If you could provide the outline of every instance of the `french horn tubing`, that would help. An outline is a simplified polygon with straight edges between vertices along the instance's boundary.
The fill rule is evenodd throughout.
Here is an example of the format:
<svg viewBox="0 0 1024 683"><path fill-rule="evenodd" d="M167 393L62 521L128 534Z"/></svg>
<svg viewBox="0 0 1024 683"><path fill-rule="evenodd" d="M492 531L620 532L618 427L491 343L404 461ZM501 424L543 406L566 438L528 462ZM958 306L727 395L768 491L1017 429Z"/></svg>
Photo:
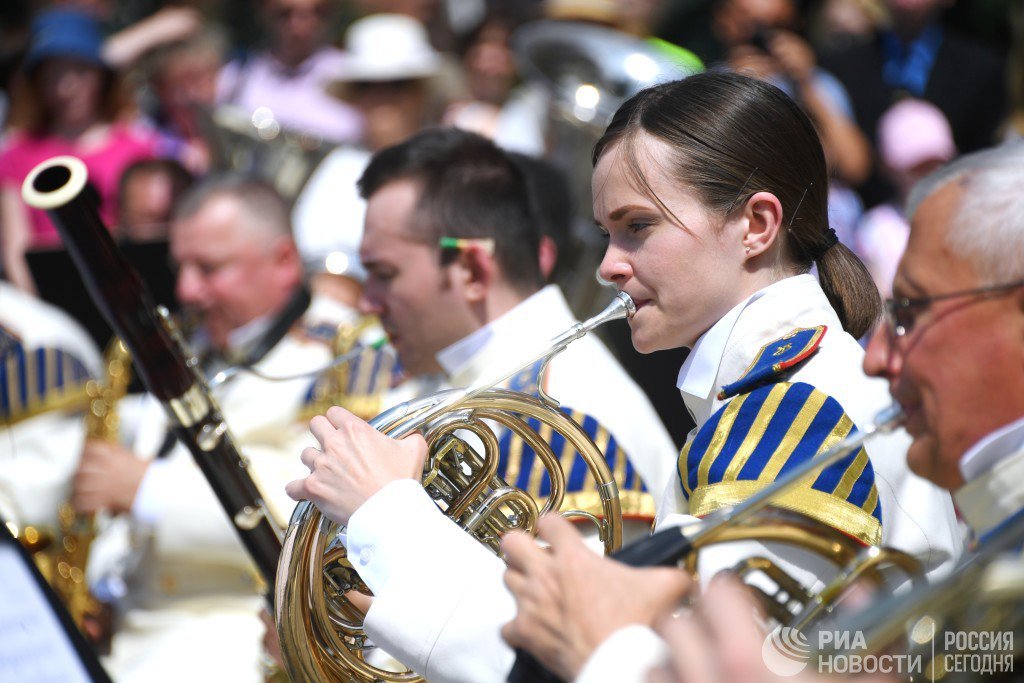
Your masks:
<svg viewBox="0 0 1024 683"><path fill-rule="evenodd" d="M581 511L561 511L567 517L585 518L597 524L606 552L614 551L621 543L621 512L616 484L602 454L583 429L558 408L557 402L542 391L535 397L494 387L541 360L543 372L551 358L601 323L630 316L636 309L627 294L621 293L604 311L583 323L578 323L522 360L482 378L468 388L442 392L396 406L371 420L371 426L396 439L419 430L430 447L422 484L444 513L490 550L497 552L502 534L515 528L533 533L539 514L560 509L565 491L565 474L549 444L525 423L534 418L566 439L586 461L602 501L602 519ZM366 660L372 647L362 628L365 614L353 592L369 596L369 591L347 559L347 549L338 541L339 526L327 519L309 502L298 503L285 536L275 591L275 612L284 662L293 681L420 681L414 671L387 671ZM527 493L506 483L497 476L499 441L490 425L496 423L516 433L532 448L546 468L551 481L551 494L542 507ZM481 454L460 436L470 432L484 447Z"/></svg>

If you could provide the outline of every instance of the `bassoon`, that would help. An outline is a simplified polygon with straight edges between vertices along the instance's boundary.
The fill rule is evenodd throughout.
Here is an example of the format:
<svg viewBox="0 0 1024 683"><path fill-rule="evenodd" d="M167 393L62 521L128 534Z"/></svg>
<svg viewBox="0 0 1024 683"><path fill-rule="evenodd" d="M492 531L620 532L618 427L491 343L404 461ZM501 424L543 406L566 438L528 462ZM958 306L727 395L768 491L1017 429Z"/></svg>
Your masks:
<svg viewBox="0 0 1024 683"><path fill-rule="evenodd" d="M98 213L97 194L89 183L85 163L71 155L52 158L34 168L23 183L22 196L28 205L45 210L53 221L95 304L131 352L139 376L148 391L160 401L179 440L187 446L268 586L274 585L282 538L256 485L249 473L249 461L244 457L231 436L219 408L197 368L198 362L188 354L166 311L160 310L135 269L120 251Z"/></svg>

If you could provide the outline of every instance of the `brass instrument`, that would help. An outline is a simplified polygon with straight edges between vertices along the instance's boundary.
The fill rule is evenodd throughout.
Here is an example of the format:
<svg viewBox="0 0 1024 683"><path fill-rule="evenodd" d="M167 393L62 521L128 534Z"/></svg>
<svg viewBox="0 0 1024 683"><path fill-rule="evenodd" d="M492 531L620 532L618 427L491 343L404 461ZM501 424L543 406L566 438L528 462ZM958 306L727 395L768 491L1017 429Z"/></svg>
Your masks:
<svg viewBox="0 0 1024 683"><path fill-rule="evenodd" d="M985 653L965 651L963 639L955 636L973 633L1000 634L988 654L1004 658L1002 672L1019 678L1024 656L1024 557L1020 554L1024 540L1024 524L1018 519L988 539L974 552L966 556L950 576L940 581L892 598L874 603L867 608L836 623L830 623L821 628L838 633L858 634L836 648L821 647L822 641L837 642L834 638L823 639L818 633L808 633L808 640L814 647L810 655L811 662L830 656L865 657L895 652L920 660L919 670L904 672L921 674L922 681L955 681L978 680L980 671L965 671L957 665L964 661L959 657Z"/></svg>
<svg viewBox="0 0 1024 683"><path fill-rule="evenodd" d="M309 418L325 413L331 406L340 406L360 417L367 420L380 412L383 398L382 391L376 391L370 386L366 392L350 392L349 387L353 385L353 362L335 364L326 370L321 380L315 385L313 399L308 409L303 414ZM363 316L356 320L339 325L332 341L332 353L335 358L358 358L373 366L374 355L381 352L376 344L360 347L359 342L365 332L380 325L378 319L373 316ZM380 371L389 373L395 362L389 357L390 363ZM360 366L360 374L364 374L366 370ZM374 372L372 366L369 371Z"/></svg>
<svg viewBox="0 0 1024 683"><path fill-rule="evenodd" d="M611 554L614 559L637 567L678 566L695 575L699 550L718 543L746 540L779 542L809 551L831 562L841 570L839 574L821 593L813 593L789 576L770 559L762 557L749 558L734 569L744 578L759 571L777 584L778 590L772 594L755 589L769 615L782 625L803 627L821 618L854 581L862 578L882 586L887 578L878 570L885 565L896 567L917 583L923 574L918 559L898 550L876 547L865 548L857 541L828 525L801 514L773 506L784 494L831 465L854 453L873 436L890 432L902 424L904 416L899 406L892 406L878 415L875 424L845 438L829 450L792 469L773 483L739 504L717 510L693 524L665 529ZM558 680L528 653L520 652L509 678L510 683Z"/></svg>
<svg viewBox="0 0 1024 683"><path fill-rule="evenodd" d="M603 519L580 511L562 511L566 517L585 518L597 524L606 551L613 551L621 544L621 514L615 481L600 451L581 428L557 408L559 404L541 391L539 398L492 388L541 359L546 363L569 344L602 323L631 315L635 308L627 295L622 294L602 313L560 335L524 361L482 379L466 389L446 391L394 407L370 421L372 426L396 439L418 430L425 436L429 449L422 485L446 515L492 551L497 551L501 535L514 528L533 533L539 514L560 509L565 491L565 475L554 452L540 435L525 424L530 417L565 437L586 461L602 499ZM346 548L337 540L339 526L322 516L310 502L299 502L284 540L275 593L275 611L283 657L292 680L377 681L421 681L413 671L391 672L372 665L365 659L371 647L362 628L365 613L349 592L370 593L348 560ZM541 510L530 495L497 478L498 440L488 422L497 423L515 432L533 449L548 470L552 492ZM484 445L482 454L460 435L470 433Z"/></svg>
<svg viewBox="0 0 1024 683"><path fill-rule="evenodd" d="M78 515L68 501L58 506L59 543L53 563L51 582L56 593L66 607L72 619L81 630L85 616L97 613L98 604L90 592L84 576L91 544L96 535L96 523L94 514ZM127 392L131 377L131 361L129 352L121 340L115 337L104 352L104 376L102 381L90 381L86 387L90 400L85 418L86 438L107 441L117 441L119 421L117 405Z"/></svg>
<svg viewBox="0 0 1024 683"><path fill-rule="evenodd" d="M315 135L284 129L268 107L261 107L250 114L237 106L222 105L212 110L195 104L195 109L203 136L209 142L213 168L223 171L231 171L257 176L271 184L289 202L294 202L316 169L334 146Z"/></svg>

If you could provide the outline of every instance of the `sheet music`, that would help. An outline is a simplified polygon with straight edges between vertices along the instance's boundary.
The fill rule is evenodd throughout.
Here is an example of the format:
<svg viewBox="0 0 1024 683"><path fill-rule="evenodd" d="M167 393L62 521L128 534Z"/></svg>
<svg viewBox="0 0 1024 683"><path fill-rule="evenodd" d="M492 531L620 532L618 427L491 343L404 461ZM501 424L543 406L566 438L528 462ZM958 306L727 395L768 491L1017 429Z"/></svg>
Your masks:
<svg viewBox="0 0 1024 683"><path fill-rule="evenodd" d="M7 543L0 543L0 681L17 681L21 683L87 683L91 680L75 649L16 549Z"/></svg>

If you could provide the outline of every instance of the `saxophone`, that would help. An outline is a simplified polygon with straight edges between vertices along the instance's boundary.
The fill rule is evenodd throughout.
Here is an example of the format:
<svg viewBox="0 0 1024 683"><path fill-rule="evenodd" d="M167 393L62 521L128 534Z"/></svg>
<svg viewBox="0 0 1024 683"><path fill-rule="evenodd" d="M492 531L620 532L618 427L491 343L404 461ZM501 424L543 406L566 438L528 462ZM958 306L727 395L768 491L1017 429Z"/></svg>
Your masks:
<svg viewBox="0 0 1024 683"><path fill-rule="evenodd" d="M68 501L58 507L58 543L52 564L51 584L75 623L81 631L84 618L99 611L99 603L90 592L85 577L85 570L91 544L96 535L96 522L94 514L78 515ZM126 394L131 378L131 357L123 342L115 337L105 350L103 379L89 381L86 387L89 400L85 418L86 438L114 442L118 436L119 419L116 405Z"/></svg>

